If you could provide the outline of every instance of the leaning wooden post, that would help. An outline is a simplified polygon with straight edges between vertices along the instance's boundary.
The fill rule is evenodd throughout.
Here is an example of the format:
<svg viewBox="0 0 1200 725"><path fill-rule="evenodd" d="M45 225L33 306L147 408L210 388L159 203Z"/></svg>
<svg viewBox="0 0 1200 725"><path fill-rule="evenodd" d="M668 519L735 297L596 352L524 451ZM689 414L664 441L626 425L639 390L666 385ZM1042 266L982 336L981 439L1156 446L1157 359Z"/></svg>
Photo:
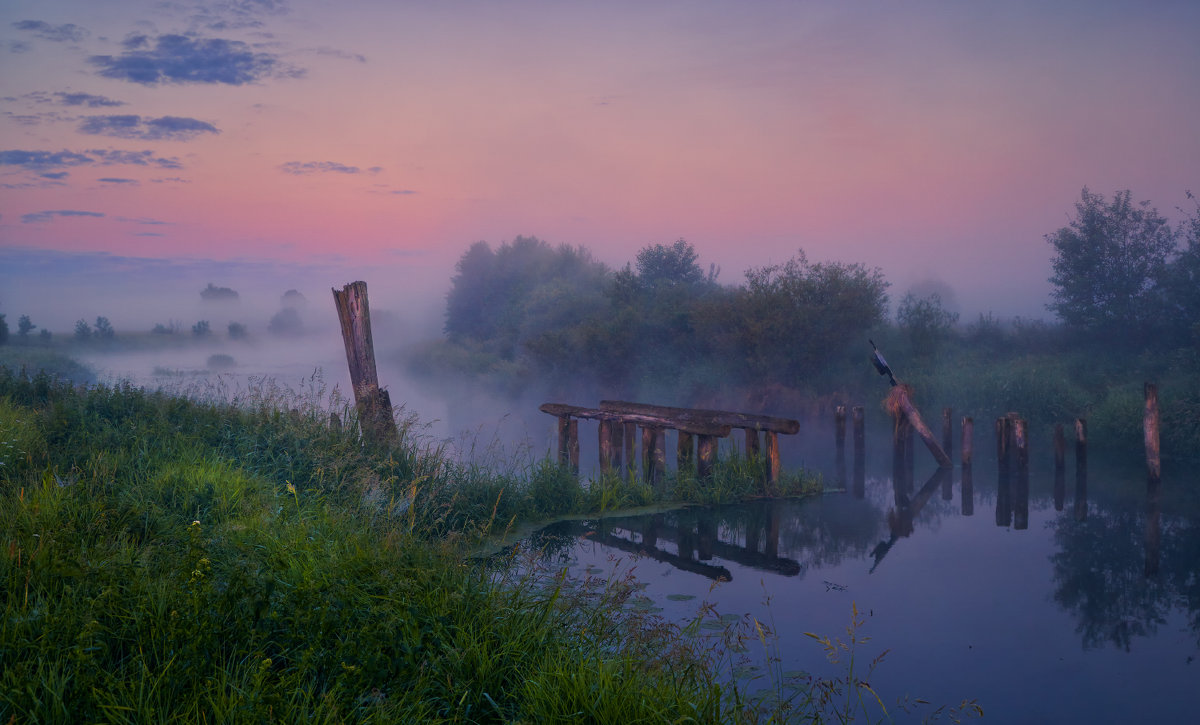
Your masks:
<svg viewBox="0 0 1200 725"><path fill-rule="evenodd" d="M893 387L888 397L888 407L894 407L904 415L922 439L926 446L936 459L940 467L952 467L952 461L935 439L932 433L922 419L919 413L909 398L906 384Z"/></svg>
<svg viewBox="0 0 1200 725"><path fill-rule="evenodd" d="M371 331L366 282L357 281L344 286L342 291L332 290L341 328L357 408L364 437L377 444L395 444L400 437L393 417L392 408L388 391L379 388Z"/></svg>
<svg viewBox="0 0 1200 725"><path fill-rule="evenodd" d="M1065 503L1065 437L1063 424L1057 423L1054 429L1053 443L1054 447L1054 506L1056 511L1062 511Z"/></svg>
<svg viewBox="0 0 1200 725"><path fill-rule="evenodd" d="M1074 509L1075 518L1081 521L1086 519L1088 506L1087 501L1087 428L1085 419L1079 418L1075 420L1076 438L1076 479Z"/></svg>

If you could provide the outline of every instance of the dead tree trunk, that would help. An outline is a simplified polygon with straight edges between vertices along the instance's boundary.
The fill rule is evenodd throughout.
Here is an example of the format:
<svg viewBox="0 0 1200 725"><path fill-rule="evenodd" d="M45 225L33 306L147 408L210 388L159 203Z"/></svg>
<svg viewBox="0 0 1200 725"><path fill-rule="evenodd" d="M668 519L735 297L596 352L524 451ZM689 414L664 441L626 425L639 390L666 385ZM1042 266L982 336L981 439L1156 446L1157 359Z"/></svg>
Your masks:
<svg viewBox="0 0 1200 725"><path fill-rule="evenodd" d="M344 285L343 291L332 290L342 332L356 405L364 437L376 444L393 444L398 441L399 434L392 415L392 408L388 391L379 388L370 323L366 282L359 281Z"/></svg>

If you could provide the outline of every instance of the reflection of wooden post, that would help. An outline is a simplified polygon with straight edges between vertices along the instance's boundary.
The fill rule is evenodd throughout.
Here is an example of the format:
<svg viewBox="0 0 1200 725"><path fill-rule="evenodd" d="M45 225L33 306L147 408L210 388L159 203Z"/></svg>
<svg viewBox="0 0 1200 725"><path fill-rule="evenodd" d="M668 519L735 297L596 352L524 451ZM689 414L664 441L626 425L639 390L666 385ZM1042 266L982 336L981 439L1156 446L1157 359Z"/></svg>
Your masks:
<svg viewBox="0 0 1200 725"><path fill-rule="evenodd" d="M627 468L626 473L627 478L632 477L637 468L636 447L636 441L637 427L636 423L628 422L623 424L624 431L625 463Z"/></svg>
<svg viewBox="0 0 1200 725"><path fill-rule="evenodd" d="M332 290L342 333L356 405L364 438L378 444L395 444L399 438L399 433L394 421L390 397L387 391L379 388L372 336L366 282L359 281L344 285L343 291Z"/></svg>
<svg viewBox="0 0 1200 725"><path fill-rule="evenodd" d="M1147 463L1148 479L1151 484L1156 484L1161 478L1160 435L1160 420L1156 385L1152 383L1146 383L1144 387L1145 397L1144 424L1144 437Z"/></svg>
<svg viewBox="0 0 1200 725"><path fill-rule="evenodd" d="M718 439L716 436L708 435L698 435L697 466L697 475L702 480L708 480L711 476L712 468L716 460L717 455Z"/></svg>
<svg viewBox="0 0 1200 725"><path fill-rule="evenodd" d="M578 436L578 419L571 418L568 424L568 439L569 465L572 472L578 475L579 471L580 455L580 448Z"/></svg>
<svg viewBox="0 0 1200 725"><path fill-rule="evenodd" d="M998 459L998 473L996 507L996 514L995 518L997 526L1010 526L1012 520L1010 462L1008 451L1010 438L1009 433L1009 417L1000 417L996 422L997 453Z"/></svg>
<svg viewBox="0 0 1200 725"><path fill-rule="evenodd" d="M952 418L952 408L946 407L943 411L942 442L942 447L948 458L952 456L952 441L953 437Z"/></svg>
<svg viewBox="0 0 1200 725"><path fill-rule="evenodd" d="M1013 436L1016 449L1017 463L1014 510L1014 530L1024 530L1028 528L1029 503L1029 465L1027 427L1026 421L1022 419L1014 420Z"/></svg>
<svg viewBox="0 0 1200 725"><path fill-rule="evenodd" d="M968 416L962 418L961 447L961 460L963 466L971 466L973 454L973 419Z"/></svg>
<svg viewBox="0 0 1200 725"><path fill-rule="evenodd" d="M778 558L781 523L781 515L778 507L771 507L769 512L767 536L764 553L769 558Z"/></svg>
<svg viewBox="0 0 1200 725"><path fill-rule="evenodd" d="M612 466L612 421L605 419L600 419L598 429L599 463L602 474L607 474L611 472Z"/></svg>
<svg viewBox="0 0 1200 725"><path fill-rule="evenodd" d="M856 498L865 498L865 446L864 411L862 406L853 406L852 411L852 421L854 444L854 463L852 495Z"/></svg>
<svg viewBox="0 0 1200 725"><path fill-rule="evenodd" d="M1054 446L1054 506L1056 511L1063 511L1065 499L1065 437L1063 424L1059 423L1055 425L1053 442Z"/></svg>
<svg viewBox="0 0 1200 725"><path fill-rule="evenodd" d="M1075 420L1076 438L1076 479L1074 509L1076 519L1081 521L1086 519L1088 506L1087 501L1087 428L1085 419L1079 418Z"/></svg>
<svg viewBox="0 0 1200 725"><path fill-rule="evenodd" d="M915 482L915 458L914 449L915 443L914 428L910 420L905 417L902 427L904 438L904 453L905 459L904 463L905 485L905 490L909 493L914 492Z"/></svg>
<svg viewBox="0 0 1200 725"><path fill-rule="evenodd" d="M778 435L777 431L765 431L764 434L766 444L767 458L767 483L773 485L779 480L781 469Z"/></svg>
<svg viewBox="0 0 1200 725"><path fill-rule="evenodd" d="M683 431L679 431L677 445L677 471L680 474L694 466L695 450L695 444L693 435Z"/></svg>

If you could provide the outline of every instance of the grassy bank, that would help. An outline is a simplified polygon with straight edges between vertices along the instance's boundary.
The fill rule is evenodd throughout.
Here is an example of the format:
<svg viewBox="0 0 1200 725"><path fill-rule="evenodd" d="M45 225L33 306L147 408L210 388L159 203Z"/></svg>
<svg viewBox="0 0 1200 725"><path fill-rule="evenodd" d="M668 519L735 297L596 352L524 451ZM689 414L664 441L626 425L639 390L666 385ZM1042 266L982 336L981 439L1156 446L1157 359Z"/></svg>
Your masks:
<svg viewBox="0 0 1200 725"><path fill-rule="evenodd" d="M601 481L586 487L557 466L542 461L526 471L490 472L427 449L402 425L401 444L383 453L361 448L348 411L330 413L328 401L281 398L278 391L259 391L226 403L202 403L128 387L79 387L0 369L0 722L557 722L736 722L748 716L739 700L716 684L709 653L676 630L622 605L632 592L620 584L591 589L558 579L500 573L464 563L464 548L485 534L518 522L651 500L659 494L637 482ZM718 496L753 495L733 463L719 474Z"/></svg>

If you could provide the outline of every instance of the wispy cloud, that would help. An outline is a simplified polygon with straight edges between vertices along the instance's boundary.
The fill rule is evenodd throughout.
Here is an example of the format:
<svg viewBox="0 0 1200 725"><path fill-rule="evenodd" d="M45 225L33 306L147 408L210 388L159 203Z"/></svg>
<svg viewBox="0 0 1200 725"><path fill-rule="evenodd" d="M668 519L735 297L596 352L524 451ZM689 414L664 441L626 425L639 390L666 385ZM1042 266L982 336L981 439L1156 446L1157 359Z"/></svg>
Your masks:
<svg viewBox="0 0 1200 725"><path fill-rule="evenodd" d="M304 72L283 63L277 55L256 50L244 42L219 38L205 38L166 33L152 40L148 35L133 35L124 41L125 52L120 55L96 55L89 59L102 76L147 85L166 83L200 83L242 85L273 77L296 77Z"/></svg>
<svg viewBox="0 0 1200 725"><path fill-rule="evenodd" d="M75 210L47 210L39 212L25 214L21 216L22 223L41 223L50 221L56 217L93 217L100 218L105 216L105 213L98 212Z"/></svg>
<svg viewBox="0 0 1200 725"><path fill-rule="evenodd" d="M79 42L85 39L89 34L86 29L70 23L58 25L52 25L44 21L36 20L23 20L12 23L13 27L19 30L33 33L38 38L54 42Z"/></svg>
<svg viewBox="0 0 1200 725"><path fill-rule="evenodd" d="M103 177L96 180L100 182L114 184L122 184L137 185L139 182L135 179L112 177Z"/></svg>
<svg viewBox="0 0 1200 725"><path fill-rule="evenodd" d="M108 98L104 96L80 92L76 93L61 92L57 92L53 95L58 98L62 105L69 106L85 106L94 108L103 107L115 107L125 105L125 102Z"/></svg>
<svg viewBox="0 0 1200 725"><path fill-rule="evenodd" d="M364 169L335 162L326 161L320 162L307 162L291 161L279 166L280 170L293 175L301 175L321 173L358 174L366 173L371 174L376 174L383 170L382 167L375 166Z"/></svg>
<svg viewBox="0 0 1200 725"><path fill-rule="evenodd" d="M212 124L193 118L166 116L158 118L143 118L137 115L86 116L79 125L78 130L86 134L111 136L121 138L149 140L169 140L186 141L204 133L217 134L221 132Z"/></svg>
<svg viewBox="0 0 1200 725"><path fill-rule="evenodd" d="M367 59L363 54L351 53L334 48L323 46L310 49L308 52L318 55L346 60L352 60L361 63L366 63Z"/></svg>
<svg viewBox="0 0 1200 725"><path fill-rule="evenodd" d="M36 150L0 150L0 165L7 165L18 166L33 171L40 171L58 168L71 167L92 163L94 159L86 155L66 150L55 152Z"/></svg>
<svg viewBox="0 0 1200 725"><path fill-rule="evenodd" d="M88 150L88 154L93 154L101 165L107 165L124 164L142 166L154 166L159 168L174 169L184 168L177 157L161 157L155 156L153 151L148 150L136 151L130 151L110 149L105 150L99 149Z"/></svg>

